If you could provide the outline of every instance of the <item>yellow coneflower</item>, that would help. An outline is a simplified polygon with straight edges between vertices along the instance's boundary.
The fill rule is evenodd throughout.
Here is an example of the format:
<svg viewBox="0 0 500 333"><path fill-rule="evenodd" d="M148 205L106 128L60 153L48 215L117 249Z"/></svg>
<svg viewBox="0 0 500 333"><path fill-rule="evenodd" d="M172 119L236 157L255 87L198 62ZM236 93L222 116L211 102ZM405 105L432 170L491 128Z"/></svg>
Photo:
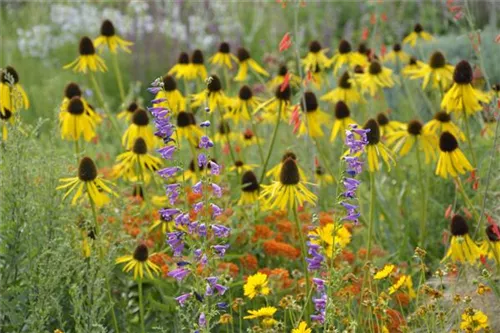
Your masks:
<svg viewBox="0 0 500 333"><path fill-rule="evenodd" d="M324 81L325 83L327 73L318 66L317 66L315 70L310 72L306 72L306 77L304 78L303 82L303 86L312 85L315 89L320 90L323 85Z"/></svg>
<svg viewBox="0 0 500 333"><path fill-rule="evenodd" d="M333 71L336 76L338 72L344 65L352 69L357 65L364 66L368 65L368 61L365 56L353 51L350 43L345 40L341 40L339 44L338 48L336 52L330 61L334 66Z"/></svg>
<svg viewBox="0 0 500 333"><path fill-rule="evenodd" d="M233 99L229 102L230 108L228 108L228 112L224 115L224 119L232 119L238 125L242 120L249 121L251 112L258 106L260 102L258 98L254 97L254 96L250 87L244 84L240 89L237 97Z"/></svg>
<svg viewBox="0 0 500 333"><path fill-rule="evenodd" d="M439 147L440 151L439 158L435 174L440 176L446 179L449 173L454 179L459 174L464 174L468 171L472 171L474 169L461 150L459 149L457 140L454 135L446 131L441 134L439 142Z"/></svg>
<svg viewBox="0 0 500 333"><path fill-rule="evenodd" d="M278 181L280 178L281 171L285 161L288 159L292 159L297 162L297 158L296 154L290 151L286 151L288 152L285 152L279 164L270 169L266 172L266 177L270 177L275 180ZM305 173L299 165L297 163L297 165L299 171L300 179L304 180L305 182L307 179Z"/></svg>
<svg viewBox="0 0 500 333"><path fill-rule="evenodd" d="M306 119L301 122L298 133L299 136L307 134L313 138L318 137L323 137L324 133L321 127L324 124L329 123L330 119L329 115L319 109L319 105L316 97L314 93L310 91L305 92L303 101L301 101L301 108L305 115Z"/></svg>
<svg viewBox="0 0 500 333"><path fill-rule="evenodd" d="M491 85L490 97L492 100L495 96L498 99L500 99L500 83L496 83Z"/></svg>
<svg viewBox="0 0 500 333"><path fill-rule="evenodd" d="M256 111L263 109L264 113L262 117L265 122L272 123L276 123L277 119L279 113L281 113L280 120L284 121L288 121L289 118L292 111L290 107L291 90L288 84L283 90L279 85L275 91L275 96L264 102L257 107Z"/></svg>
<svg viewBox="0 0 500 333"><path fill-rule="evenodd" d="M327 174L325 170L322 166L318 165L317 165L315 169L314 179L316 184L321 187L326 186L333 183L334 181L334 177L329 174Z"/></svg>
<svg viewBox="0 0 500 333"><path fill-rule="evenodd" d="M138 108L133 114L131 123L125 132L122 137L122 145L128 149L132 149L135 142L136 138L141 137L145 140L147 146L152 148L156 146L156 139L154 135L153 129L149 125L149 118L147 113L143 108Z"/></svg>
<svg viewBox="0 0 500 333"><path fill-rule="evenodd" d="M233 65L232 66L232 61L238 62L237 61L238 59L232 54L230 52L230 46L227 42L222 42L219 46L218 52L209 59L209 62L215 65L222 67L227 67L228 69L232 69Z"/></svg>
<svg viewBox="0 0 500 333"><path fill-rule="evenodd" d="M491 224L486 227L485 233L486 232L486 236L485 240L481 243L480 248L481 254L485 256L490 259L500 260L500 228L495 224Z"/></svg>
<svg viewBox="0 0 500 333"><path fill-rule="evenodd" d="M322 49L321 44L317 41L312 41L309 45L309 51L305 58L302 59L302 64L304 65L306 72L315 72L318 67L322 71L327 68L331 66L331 62L325 54L329 49Z"/></svg>
<svg viewBox="0 0 500 333"><path fill-rule="evenodd" d="M274 307L267 306L269 307L263 307L258 310L248 310L249 315L244 317L244 319L262 319L261 323L263 327L269 329L276 325L278 322L273 317L274 313L278 310Z"/></svg>
<svg viewBox="0 0 500 333"><path fill-rule="evenodd" d="M100 32L100 36L94 40L94 44L97 49L102 46L107 45L108 49L113 53L117 53L117 49L120 48L127 53L131 53L129 46L133 45L133 43L125 40L119 37L116 33L115 28L113 24L110 20L104 20L101 26Z"/></svg>
<svg viewBox="0 0 500 333"><path fill-rule="evenodd" d="M374 172L380 170L379 155L383 160L390 172L390 162L394 162L391 151L380 141L380 132L379 127L375 119L372 118L367 121L363 128L371 130L367 134L368 143L366 149L368 164L368 168L369 172Z"/></svg>
<svg viewBox="0 0 500 333"><path fill-rule="evenodd" d="M350 110L347 104L343 101L338 101L335 106L334 116L334 121L330 138L330 142L334 141L339 133L340 133L342 139L345 139L345 131L351 127L349 126L357 122L351 118Z"/></svg>
<svg viewBox="0 0 500 333"><path fill-rule="evenodd" d="M177 84L173 76L169 75L165 75L162 79L163 85L163 89L156 94L155 99L165 99L165 101L158 103L153 104L153 107L163 107L168 108L174 115L181 111L185 109L186 105L186 101L184 97L181 92L177 88Z"/></svg>
<svg viewBox="0 0 500 333"><path fill-rule="evenodd" d="M76 192L70 204L75 205L79 199L83 196L84 192L88 194L90 198L97 207L101 207L109 202L109 197L104 192L117 196L117 194L111 190L109 186L110 182L99 177L98 177L96 165L90 157L83 157L79 164L77 177L65 178L61 178L59 181L66 184L61 185L56 188L58 190L63 189L67 189L67 190L63 197L63 200L76 190Z"/></svg>
<svg viewBox="0 0 500 333"><path fill-rule="evenodd" d="M251 129L246 129L246 130L242 132L239 142L245 147L248 147L257 144L258 142L257 136L255 135Z"/></svg>
<svg viewBox="0 0 500 333"><path fill-rule="evenodd" d="M14 114L20 108L28 109L30 105L29 100L26 93L24 89L19 82L19 76L16 70L12 66L8 66L0 71L0 114L4 116L6 115L6 110Z"/></svg>
<svg viewBox="0 0 500 333"><path fill-rule="evenodd" d="M467 223L463 217L459 215L454 215L451 221L450 230L452 235L449 248L443 260L443 261L449 258L454 262L458 262L474 264L479 259L481 252L478 247L469 236L469 229Z"/></svg>
<svg viewBox="0 0 500 333"><path fill-rule="evenodd" d="M251 68L255 72L266 77L270 74L263 68L253 59L252 59L248 50L244 48L239 48L237 52L237 56L239 67L238 73L234 79L236 81L245 81L248 76L248 69Z"/></svg>
<svg viewBox="0 0 500 333"><path fill-rule="evenodd" d="M380 135L382 138L389 134L393 133L394 132L403 130L407 127L406 126L405 124L398 121L394 121L389 119L386 114L382 113L378 113L376 119L379 126Z"/></svg>
<svg viewBox="0 0 500 333"><path fill-rule="evenodd" d="M214 136L214 142L227 143L227 139L231 142L232 142L238 139L237 138L238 134L232 131L230 126L228 122L226 121L222 121L218 124L217 131Z"/></svg>
<svg viewBox="0 0 500 333"><path fill-rule="evenodd" d="M358 81L361 88L362 92L368 92L371 96L375 96L381 89L386 88L390 88L394 86L394 81L392 77L392 70L382 66L379 61L374 60L370 64L367 71L362 74L356 74L356 78Z"/></svg>
<svg viewBox="0 0 500 333"><path fill-rule="evenodd" d="M368 64L370 61L371 49L367 47L366 43L362 42L358 45L357 51L356 51L358 55L363 56L367 62Z"/></svg>
<svg viewBox="0 0 500 333"><path fill-rule="evenodd" d="M181 52L178 59L178 62L168 71L167 75L174 75L176 79L184 79L189 80L193 76L192 72L193 73L191 65L189 59L189 55L185 52Z"/></svg>
<svg viewBox="0 0 500 333"><path fill-rule="evenodd" d="M183 138L187 139L192 145L196 146L199 140L203 135L203 131L196 125L196 121L195 117L193 113L181 111L177 114L177 118L176 135L178 136L179 140Z"/></svg>
<svg viewBox="0 0 500 333"><path fill-rule="evenodd" d="M60 107L60 113L59 117L62 122L62 113L67 111L69 103L73 97L79 97L84 106L85 112L87 114L94 120L95 124L99 124L102 122L102 118L93 108L86 100L82 95L82 92L78 84L73 82L69 82L65 87L63 100Z"/></svg>
<svg viewBox="0 0 500 333"><path fill-rule="evenodd" d="M253 171L249 170L243 173L241 180L241 195L238 201L238 205L250 205L258 201L260 192L260 186L258 182L257 178Z"/></svg>
<svg viewBox="0 0 500 333"><path fill-rule="evenodd" d="M321 245L323 248L328 258L332 258L334 253L334 249L342 249L346 247L351 241L352 236L350 232L344 225L336 223L327 223L326 225L318 227L308 233L310 235L315 237L311 241L312 244Z"/></svg>
<svg viewBox="0 0 500 333"><path fill-rule="evenodd" d="M258 167L258 165L254 164L246 164L242 161L240 160L236 160L234 164L230 168L229 166L228 171L233 172L231 171L236 171L240 174L241 174L247 171L251 171Z"/></svg>
<svg viewBox="0 0 500 333"><path fill-rule="evenodd" d="M102 58L96 54L93 42L89 37L85 36L81 38L79 45L79 55L77 59L63 67L65 69L73 68L73 71L78 72L87 73L87 69L93 72L99 71L104 72L108 70Z"/></svg>
<svg viewBox="0 0 500 333"><path fill-rule="evenodd" d="M191 106L194 108L202 106L204 104L209 107L211 113L219 108L225 108L228 102L228 100L223 91L222 86L220 80L217 75L211 75L208 79L207 88L201 92L191 96L192 100Z"/></svg>
<svg viewBox="0 0 500 333"><path fill-rule="evenodd" d="M401 44L397 43L395 45L394 43L392 50L383 57L384 62L390 62L396 64L400 64L400 65L408 63L410 61L410 57L407 53L402 50Z"/></svg>
<svg viewBox="0 0 500 333"><path fill-rule="evenodd" d="M387 135L386 143L389 145L394 145L394 150L399 152L400 156L406 156L416 143L419 150L423 150L425 155L425 163L427 164L436 159L436 147L438 143L438 139L436 135L423 126L421 122L417 120L412 120L407 124L405 129L393 132Z"/></svg>
<svg viewBox="0 0 500 333"><path fill-rule="evenodd" d="M4 109L2 114L1 112L0 115L0 119L2 122L2 140L5 141L8 139L8 130L7 125L8 123L12 124L14 123L14 119L12 116L13 114L8 109Z"/></svg>
<svg viewBox="0 0 500 333"><path fill-rule="evenodd" d="M440 134L445 131L449 132L463 142L465 139L465 134L460 130L458 126L454 124L451 120L451 116L447 112L441 111L434 114L433 119L428 122L423 126L426 128L432 133L436 134Z"/></svg>
<svg viewBox="0 0 500 333"><path fill-rule="evenodd" d="M425 31L420 23L416 23L414 27L413 31L407 36L403 39L403 44L410 44L411 47L415 47L417 41L421 40L425 41L429 41L433 39L432 35L431 35Z"/></svg>
<svg viewBox="0 0 500 333"><path fill-rule="evenodd" d="M338 80L337 87L321 97L320 100L329 102L335 104L340 101L342 101L351 106L355 104L360 103L364 101L362 96L357 88L354 84L354 81L350 77L349 73L346 71Z"/></svg>
<svg viewBox="0 0 500 333"><path fill-rule="evenodd" d="M301 180L299 169L294 159L288 158L283 163L280 173L279 181L275 181L270 185L262 185L263 189L259 198L263 200L263 206L267 209L272 209L277 208L281 210L289 209L293 210L307 202L314 205L318 197L313 193L307 189L305 181Z"/></svg>
<svg viewBox="0 0 500 333"><path fill-rule="evenodd" d="M412 74L414 72L422 68L425 64L416 58L415 57L411 57L408 62L406 66L403 67L401 71L402 75L406 77L410 77Z"/></svg>
<svg viewBox="0 0 500 333"><path fill-rule="evenodd" d="M134 279L140 278L142 280L144 276L145 271L150 279L154 279L156 274L159 274L161 271L160 267L158 266L150 260L150 257L154 255L154 253L150 255L147 246L143 244L139 244L132 255L127 255L117 258L116 263L117 264L127 263L126 264L123 269L124 272L130 272L132 269L134 272Z"/></svg>
<svg viewBox="0 0 500 333"><path fill-rule="evenodd" d="M65 110L61 110L59 116L62 139L75 141L79 140L82 135L85 141L90 141L96 136L95 128L96 124L94 119L90 114L91 112L87 104L82 101L79 96L74 96L69 101Z"/></svg>
<svg viewBox="0 0 500 333"><path fill-rule="evenodd" d="M274 90L276 87L281 85L284 81L286 76L289 75L289 83L292 87L296 88L299 87L300 83L300 78L296 75L290 72L285 64L283 64L279 67L277 75L271 80L268 83L270 90Z"/></svg>
<svg viewBox="0 0 500 333"><path fill-rule="evenodd" d="M422 84L422 88L425 89L430 82L432 82L432 88L435 89L440 87L442 90L446 90L452 82L454 66L447 64L444 56L442 52L437 51L432 54L427 65L425 63L418 69L413 71L409 71L408 73L411 79L418 79L423 78Z"/></svg>
<svg viewBox="0 0 500 333"><path fill-rule="evenodd" d="M130 122L132 120L134 113L139 107L137 103L138 102L132 101L134 102L129 103L129 105L123 110L119 113L118 112L117 118L120 119L124 119L128 122Z"/></svg>
<svg viewBox="0 0 500 333"><path fill-rule="evenodd" d="M167 220L160 214L159 218L153 222L149 228L148 229L150 232L155 230L158 229L160 230L162 234L164 234L168 232L172 232L174 229L175 223L173 217L169 220Z"/></svg>
<svg viewBox="0 0 500 333"><path fill-rule="evenodd" d="M441 108L449 112L455 112L458 114L466 116L474 115L476 112L480 111L484 108L479 102L487 103L491 100L487 93L477 90L472 87L473 73L470 64L463 59L455 68L453 75L453 85L445 94L441 103Z"/></svg>
<svg viewBox="0 0 500 333"><path fill-rule="evenodd" d="M116 160L117 164L113 168L112 172L114 177L118 178L122 178L125 180L136 182L140 180L147 184L156 171L158 170L162 164L162 160L160 158L153 156L148 153L148 147L144 139L140 137L137 137L131 150L117 156Z"/></svg>
<svg viewBox="0 0 500 333"><path fill-rule="evenodd" d="M204 64L204 57L202 51L198 49L197 49L193 51L191 58L192 75L191 79L193 80L197 78L201 79L203 82L207 77L207 70Z"/></svg>

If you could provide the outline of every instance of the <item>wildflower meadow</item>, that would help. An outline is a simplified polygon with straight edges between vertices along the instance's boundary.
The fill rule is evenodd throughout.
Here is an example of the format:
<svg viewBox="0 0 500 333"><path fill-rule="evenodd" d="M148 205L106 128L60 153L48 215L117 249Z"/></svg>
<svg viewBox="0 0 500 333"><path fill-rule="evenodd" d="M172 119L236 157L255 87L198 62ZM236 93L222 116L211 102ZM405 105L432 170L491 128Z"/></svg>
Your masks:
<svg viewBox="0 0 500 333"><path fill-rule="evenodd" d="M0 0L0 332L56 333L145 332L276 332L307 333L500 332L500 30L500 2L493 0L340 1L286 0L140 1Z"/></svg>

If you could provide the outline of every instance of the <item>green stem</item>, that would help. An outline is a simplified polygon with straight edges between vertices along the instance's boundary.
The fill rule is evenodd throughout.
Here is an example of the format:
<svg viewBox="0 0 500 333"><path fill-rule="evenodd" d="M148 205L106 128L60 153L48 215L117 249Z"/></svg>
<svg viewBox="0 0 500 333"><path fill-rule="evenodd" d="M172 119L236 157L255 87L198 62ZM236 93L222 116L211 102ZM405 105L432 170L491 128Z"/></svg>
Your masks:
<svg viewBox="0 0 500 333"><path fill-rule="evenodd" d="M93 215L96 237L100 237L100 228L97 217L96 207L94 202L91 196L89 191L87 189L87 192Z"/></svg>
<svg viewBox="0 0 500 333"><path fill-rule="evenodd" d="M418 244L421 248L425 248L424 246L426 226L427 210L427 193L424 182L424 175L423 175L421 159L420 155L418 141L415 148L417 160L418 174L420 189L420 194L422 199L422 203L421 214L422 214L420 224L420 236Z"/></svg>
<svg viewBox="0 0 500 333"><path fill-rule="evenodd" d="M143 293L142 282L142 278L140 278L138 282L138 286L139 302L140 320L141 332L144 333L145 333L144 322L144 317L143 298Z"/></svg>
<svg viewBox="0 0 500 333"><path fill-rule="evenodd" d="M464 110L464 117L467 142L468 142L468 147L471 155L473 167L476 168L477 166L477 162L476 158L472 144L470 132L469 123L469 117L466 115Z"/></svg>
<svg viewBox="0 0 500 333"><path fill-rule="evenodd" d="M458 185L458 188L466 204L469 208L476 221L476 223L479 222L480 218L480 217L473 205L465 190L461 181L460 177L457 176L455 179Z"/></svg>
<svg viewBox="0 0 500 333"><path fill-rule="evenodd" d="M299 237L301 248L302 255L303 269L305 275L306 285L306 289L305 309L306 318L310 318L310 314L312 313L311 309L311 305L309 301L310 293L310 289L309 272L307 268L307 260L306 262L307 253L305 241L304 237L298 216L295 202L292 209L295 223L295 224Z"/></svg>
<svg viewBox="0 0 500 333"><path fill-rule="evenodd" d="M111 58L112 56L112 61L115 74L119 90L121 100L121 104L125 102L125 90L124 90L122 78L121 73L119 67L117 55L116 53L112 53Z"/></svg>
<svg viewBox="0 0 500 333"><path fill-rule="evenodd" d="M89 72L89 75L96 94L100 104L105 112L111 123L113 128L118 135L119 138L119 135L120 131L115 119L111 113L101 91L93 72Z"/></svg>
<svg viewBox="0 0 500 333"><path fill-rule="evenodd" d="M371 256L372 240L373 236L373 232L375 213L375 201L376 197L375 186L375 177L373 172L369 172L370 180L370 196L369 219L368 231L367 254L367 261L370 260Z"/></svg>
<svg viewBox="0 0 500 333"><path fill-rule="evenodd" d="M253 133L254 133L257 142L259 155L262 163L264 162L264 155L262 147L259 136L257 132L257 127L251 114L249 109L247 108L248 115L249 115Z"/></svg>
<svg viewBox="0 0 500 333"><path fill-rule="evenodd" d="M119 333L119 328L116 316L114 307L114 303L111 292L111 289L108 276L106 276L106 284L108 297L111 304L111 311L113 323L115 331L115 333Z"/></svg>
<svg viewBox="0 0 500 333"><path fill-rule="evenodd" d="M282 107L281 103L278 103L278 109L277 118L274 130L272 136L271 142L267 156L264 163L262 173L258 184L262 184L263 181L266 173L267 166L269 162L270 157L272 153L273 149L276 139L281 118Z"/></svg>

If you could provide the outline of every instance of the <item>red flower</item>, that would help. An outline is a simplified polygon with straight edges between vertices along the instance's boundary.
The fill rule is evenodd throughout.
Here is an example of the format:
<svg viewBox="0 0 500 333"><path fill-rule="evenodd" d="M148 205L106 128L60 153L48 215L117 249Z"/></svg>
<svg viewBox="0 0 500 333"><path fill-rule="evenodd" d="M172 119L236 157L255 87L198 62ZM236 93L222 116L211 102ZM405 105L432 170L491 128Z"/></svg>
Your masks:
<svg viewBox="0 0 500 333"><path fill-rule="evenodd" d="M369 35L369 31L368 28L364 27L362 30L362 40L365 41L367 40Z"/></svg>
<svg viewBox="0 0 500 333"><path fill-rule="evenodd" d="M282 52L286 50L292 45L291 36L289 32L287 32L283 37L279 44L279 52Z"/></svg>
<svg viewBox="0 0 500 333"><path fill-rule="evenodd" d="M284 79L280 86L280 92L284 92L285 90L289 85L290 79L291 79L291 75L288 71L285 75Z"/></svg>

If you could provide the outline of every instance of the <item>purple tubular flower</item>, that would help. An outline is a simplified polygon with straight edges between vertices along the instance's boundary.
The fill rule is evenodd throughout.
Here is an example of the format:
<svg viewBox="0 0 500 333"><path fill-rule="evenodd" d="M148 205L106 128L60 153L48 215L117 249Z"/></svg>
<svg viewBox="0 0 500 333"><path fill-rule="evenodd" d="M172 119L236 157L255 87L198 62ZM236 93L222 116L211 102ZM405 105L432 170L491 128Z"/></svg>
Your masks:
<svg viewBox="0 0 500 333"><path fill-rule="evenodd" d="M178 232L175 232L167 233L167 238L166 242L171 248L173 252L174 256L179 256L182 254L184 247L184 242L183 240L184 232L176 231Z"/></svg>
<svg viewBox="0 0 500 333"><path fill-rule="evenodd" d="M205 154L204 153L200 153L198 156L197 161L198 159L198 165L200 168L205 166L206 165L208 160Z"/></svg>
<svg viewBox="0 0 500 333"><path fill-rule="evenodd" d="M226 238L229 237L229 236L231 229L225 226L216 224L212 224L211 227L216 237L222 238Z"/></svg>
<svg viewBox="0 0 500 333"><path fill-rule="evenodd" d="M217 283L218 279L217 277L211 276L209 277L207 277L206 280L209 284L213 286L214 285Z"/></svg>
<svg viewBox="0 0 500 333"><path fill-rule="evenodd" d="M323 292L325 289L325 280L317 278L312 278L313 282L316 286L318 291Z"/></svg>
<svg viewBox="0 0 500 333"><path fill-rule="evenodd" d="M178 302L181 307L185 305L184 304L191 295L191 293L187 293L182 295L181 295L175 298L176 302L177 300Z"/></svg>
<svg viewBox="0 0 500 333"><path fill-rule="evenodd" d="M226 245L216 245L211 247L213 248L215 253L221 258L224 257L225 254L227 249L229 248L229 244L224 244Z"/></svg>
<svg viewBox="0 0 500 333"><path fill-rule="evenodd" d="M216 303L217 307L222 310L226 309L228 306L229 305L225 302L220 302Z"/></svg>
<svg viewBox="0 0 500 333"><path fill-rule="evenodd" d="M318 313L320 314L312 315L310 316L312 321L316 321L320 323L321 324L323 324L325 320L325 314L323 313Z"/></svg>
<svg viewBox="0 0 500 333"><path fill-rule="evenodd" d="M208 258L206 254L203 254L202 258L201 256L200 264L203 266L201 267L205 267L206 266L208 262Z"/></svg>
<svg viewBox="0 0 500 333"><path fill-rule="evenodd" d="M196 249L193 253L195 257L196 260L199 260L202 254L203 254L202 249Z"/></svg>
<svg viewBox="0 0 500 333"><path fill-rule="evenodd" d="M167 275L174 278L178 281L180 282L190 274L190 270L183 268L178 268L169 272Z"/></svg>
<svg viewBox="0 0 500 333"><path fill-rule="evenodd" d="M156 94L162 90L162 88L158 87L151 87L147 88L148 91L153 94Z"/></svg>
<svg viewBox="0 0 500 333"><path fill-rule="evenodd" d="M205 224L206 223L203 223L199 224L198 230L198 234L202 237L206 237L207 235L207 228Z"/></svg>
<svg viewBox="0 0 500 333"><path fill-rule="evenodd" d="M211 185L215 196L219 198L222 197L222 191L221 187L214 183L212 183Z"/></svg>
<svg viewBox="0 0 500 333"><path fill-rule="evenodd" d="M202 148L207 149L213 147L214 145L213 143L208 136L202 136L199 143L199 147Z"/></svg>
<svg viewBox="0 0 500 333"><path fill-rule="evenodd" d="M201 194L202 192L202 185L203 185L201 181L197 182L193 187L192 185L192 191L197 194Z"/></svg>
<svg viewBox="0 0 500 333"><path fill-rule="evenodd" d="M180 191L180 184L168 184L170 185L165 185L165 187L166 193L169 199L169 203L172 205L174 205L178 198L180 194L179 189Z"/></svg>
<svg viewBox="0 0 500 333"><path fill-rule="evenodd" d="M156 104L161 103L166 101L166 99L164 98L159 98L157 99L151 100L152 105L153 104Z"/></svg>
<svg viewBox="0 0 500 333"><path fill-rule="evenodd" d="M220 166L214 162L213 161L209 161L209 164L212 176L213 175L219 175L220 173Z"/></svg>
<svg viewBox="0 0 500 333"><path fill-rule="evenodd" d="M362 172L362 167L364 163L360 161L358 157L354 156L345 156L344 159L346 162L348 166L348 168L347 172L352 176L358 174Z"/></svg>
<svg viewBox="0 0 500 333"><path fill-rule="evenodd" d="M161 107L147 107L147 110L155 117L157 117L161 112L166 111L167 115L169 110L167 108Z"/></svg>
<svg viewBox="0 0 500 333"><path fill-rule="evenodd" d="M193 234L196 230L198 226L198 222L194 221L196 222L189 223L188 228L188 232L189 234Z"/></svg>
<svg viewBox="0 0 500 333"><path fill-rule="evenodd" d="M221 215L223 211L220 207L212 203L211 202L210 206L212 209L212 219L215 219L216 217Z"/></svg>
<svg viewBox="0 0 500 333"><path fill-rule="evenodd" d="M177 215L175 218L175 222L176 226L180 226L178 225L184 226L188 225L190 222L190 218L188 213L184 213Z"/></svg>
<svg viewBox="0 0 500 333"><path fill-rule="evenodd" d="M173 177L177 172L181 170L179 167L167 167L156 172L160 175L160 176L167 179Z"/></svg>
<svg viewBox="0 0 500 333"><path fill-rule="evenodd" d="M205 327L206 325L206 317L204 312L202 312L199 317L198 323L200 327Z"/></svg>
<svg viewBox="0 0 500 333"><path fill-rule="evenodd" d="M224 295L224 294L228 289L228 287L226 287L220 284L215 284L214 287L216 291L217 291L219 295Z"/></svg>
<svg viewBox="0 0 500 333"><path fill-rule="evenodd" d="M198 213L199 212L203 209L204 202L202 201L199 202L194 204L193 207L194 212Z"/></svg>
<svg viewBox="0 0 500 333"><path fill-rule="evenodd" d="M205 120L207 121L204 121L200 123L200 127L209 127L211 124L209 120Z"/></svg>
<svg viewBox="0 0 500 333"><path fill-rule="evenodd" d="M351 212L341 220L347 220L352 221L357 224L359 222L358 219L360 217L360 213Z"/></svg>
<svg viewBox="0 0 500 333"><path fill-rule="evenodd" d="M171 208L164 208L159 210L160 215L165 219L165 220L170 221L173 219L173 216L179 213L180 213L180 211L179 209Z"/></svg>
<svg viewBox="0 0 500 333"><path fill-rule="evenodd" d="M176 146L172 145L168 145L166 146L161 148L156 151L159 152L163 158L167 160L171 160L176 149Z"/></svg>

